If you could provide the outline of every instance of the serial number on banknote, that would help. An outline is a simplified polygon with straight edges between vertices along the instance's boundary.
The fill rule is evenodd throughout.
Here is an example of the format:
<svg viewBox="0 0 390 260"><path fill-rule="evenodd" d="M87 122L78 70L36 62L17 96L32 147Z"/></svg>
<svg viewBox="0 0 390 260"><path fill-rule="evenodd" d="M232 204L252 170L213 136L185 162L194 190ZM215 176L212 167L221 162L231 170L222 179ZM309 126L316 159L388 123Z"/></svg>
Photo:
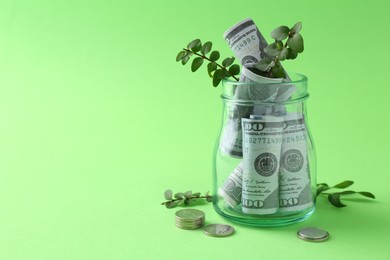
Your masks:
<svg viewBox="0 0 390 260"><path fill-rule="evenodd" d="M244 139L245 143L256 144L267 144L280 143L282 142L282 138L263 137L248 137Z"/></svg>
<svg viewBox="0 0 390 260"><path fill-rule="evenodd" d="M288 143L295 142L304 141L306 140L306 136L304 135L297 135L295 136L283 137L283 143Z"/></svg>
<svg viewBox="0 0 390 260"><path fill-rule="evenodd" d="M239 51L243 48L250 44L251 42L256 40L256 38L253 34L251 37L248 37L239 43L234 47L233 51Z"/></svg>

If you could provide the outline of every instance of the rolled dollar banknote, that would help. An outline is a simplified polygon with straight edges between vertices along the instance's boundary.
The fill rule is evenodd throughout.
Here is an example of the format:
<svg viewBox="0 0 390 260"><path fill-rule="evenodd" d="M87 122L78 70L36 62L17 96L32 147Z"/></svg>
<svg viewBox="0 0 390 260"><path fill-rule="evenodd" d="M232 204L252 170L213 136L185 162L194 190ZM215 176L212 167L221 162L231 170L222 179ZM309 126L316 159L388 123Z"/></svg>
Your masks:
<svg viewBox="0 0 390 260"><path fill-rule="evenodd" d="M230 104L227 122L223 129L220 144L220 149L225 153L237 158L242 158L242 129L241 118L249 118L250 115L254 113L258 115L264 115L271 114L274 109L272 105L259 105L255 106L247 104L246 105L234 104ZM278 86L274 84L265 85L265 83L277 83L282 82L282 79L269 78L260 76L243 67L242 75L245 75L243 83L244 82L252 83L251 82L263 83L262 85L251 85L241 84L237 85L234 94L234 99L239 100L247 100L271 102L275 100L277 94Z"/></svg>
<svg viewBox="0 0 390 260"><path fill-rule="evenodd" d="M240 60L241 64L245 66L259 62L262 58L266 57L264 52L264 48L268 45L266 41L260 32L257 28L254 22L250 17L239 22L227 30L223 35L224 38L227 42L230 48L233 52L238 60Z"/></svg>
<svg viewBox="0 0 390 260"><path fill-rule="evenodd" d="M303 210L313 205L313 195L311 189L311 185L309 167L307 155L307 133L304 120L302 114L293 113L285 116L285 127L283 131L282 152L280 167L279 192L279 207L280 212L285 212Z"/></svg>
<svg viewBox="0 0 390 260"><path fill-rule="evenodd" d="M223 197L226 203L230 206L234 208L241 204L242 196L242 182L243 166L243 162L241 161L238 165L224 182L223 186L218 190L218 194Z"/></svg>
<svg viewBox="0 0 390 260"><path fill-rule="evenodd" d="M279 205L279 182L278 178L280 157L284 123L282 117L265 116L260 119L242 119L243 135L243 164L242 187L242 209L243 213L259 215L277 213Z"/></svg>
<svg viewBox="0 0 390 260"><path fill-rule="evenodd" d="M256 26L252 19L248 18L229 28L223 35L233 53L243 66L240 78L240 82L275 83L281 82L286 80L280 78L278 79L264 77L253 72L250 67L259 62L262 58L267 57L264 49L268 44ZM230 108L229 117L221 136L220 148L225 153L238 158L242 158L242 143L241 118L248 118L250 114L266 115L267 114L281 115L285 114L285 107L280 105L270 106L256 106L258 107L237 105L233 104ZM284 85L283 89L275 88L275 85L265 86L256 86L238 85L234 94L234 99L239 100L276 101L283 101L288 99L296 89L293 85L289 86ZM287 81L291 81L289 77L286 72L287 77Z"/></svg>

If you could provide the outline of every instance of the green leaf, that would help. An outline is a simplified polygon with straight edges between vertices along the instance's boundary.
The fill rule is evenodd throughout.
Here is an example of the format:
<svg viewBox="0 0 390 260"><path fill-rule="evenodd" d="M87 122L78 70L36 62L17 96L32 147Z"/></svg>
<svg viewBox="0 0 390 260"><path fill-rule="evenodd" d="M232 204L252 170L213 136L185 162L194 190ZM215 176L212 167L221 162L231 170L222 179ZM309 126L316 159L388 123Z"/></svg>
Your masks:
<svg viewBox="0 0 390 260"><path fill-rule="evenodd" d="M295 51L289 47L288 49L287 47L288 53L288 54L286 58L286 59L290 60L294 59L298 56L298 52Z"/></svg>
<svg viewBox="0 0 390 260"><path fill-rule="evenodd" d="M181 59L185 57L183 56L186 56L187 52L183 50L181 51L177 54L176 59L177 62L181 60Z"/></svg>
<svg viewBox="0 0 390 260"><path fill-rule="evenodd" d="M320 183L322 184L317 184L317 196L324 191L328 190L329 189L331 188L325 183Z"/></svg>
<svg viewBox="0 0 390 260"><path fill-rule="evenodd" d="M197 193L193 193L192 196L194 197L198 197L202 194L199 192L195 192Z"/></svg>
<svg viewBox="0 0 390 260"><path fill-rule="evenodd" d="M166 200L172 200L172 191L169 189L165 191L164 194Z"/></svg>
<svg viewBox="0 0 390 260"><path fill-rule="evenodd" d="M302 36L299 34L295 34L287 40L287 44L290 48L299 53L303 52L304 48L304 44Z"/></svg>
<svg viewBox="0 0 390 260"><path fill-rule="evenodd" d="M211 52L209 59L212 61L216 61L220 58L220 54L219 52L215 50L216 51Z"/></svg>
<svg viewBox="0 0 390 260"><path fill-rule="evenodd" d="M213 86L216 87L218 86L221 81L225 76L225 71L221 69L217 69L214 73L213 78Z"/></svg>
<svg viewBox="0 0 390 260"><path fill-rule="evenodd" d="M207 67L208 73L210 77L213 77L212 72L214 72L217 68L217 64L214 62L210 62Z"/></svg>
<svg viewBox="0 0 390 260"><path fill-rule="evenodd" d="M302 24L301 22L297 22L291 29L291 32L294 34L296 34L300 32L302 28Z"/></svg>
<svg viewBox="0 0 390 260"><path fill-rule="evenodd" d="M363 192L357 192L360 194L366 197L368 197L374 199L375 199L375 198L374 194L370 193L371 192L367 192L361 191Z"/></svg>
<svg viewBox="0 0 390 260"><path fill-rule="evenodd" d="M184 194L181 192L179 192L175 194L174 197L179 199L183 198Z"/></svg>
<svg viewBox="0 0 390 260"><path fill-rule="evenodd" d="M235 57L229 57L225 59L224 59L222 63L222 66L227 67L228 67L233 64L233 63L235 59Z"/></svg>
<svg viewBox="0 0 390 260"><path fill-rule="evenodd" d="M337 192L335 194L343 195L347 195L356 194L357 192L356 191L348 190L347 191Z"/></svg>
<svg viewBox="0 0 390 260"><path fill-rule="evenodd" d="M317 186L325 186L329 187L329 185L325 183L317 183Z"/></svg>
<svg viewBox="0 0 390 260"><path fill-rule="evenodd" d="M202 59L204 58L198 57L194 59L192 63L191 68L192 72L194 72L199 69L199 68L203 63L204 60Z"/></svg>
<svg viewBox="0 0 390 260"><path fill-rule="evenodd" d="M332 187L335 188L346 188L350 186L355 182L347 180L345 181L344 181Z"/></svg>
<svg viewBox="0 0 390 260"><path fill-rule="evenodd" d="M177 201L172 201L168 202L165 204L166 208L173 208L177 206L179 202Z"/></svg>
<svg viewBox="0 0 390 260"><path fill-rule="evenodd" d="M194 52L198 52L201 48L202 47L200 39L196 39L192 41L187 45L187 48L192 50Z"/></svg>
<svg viewBox="0 0 390 260"><path fill-rule="evenodd" d="M282 41L277 41L279 40L275 41L276 47L279 51L283 49L284 45Z"/></svg>
<svg viewBox="0 0 390 260"><path fill-rule="evenodd" d="M192 196L192 191L187 191L184 193L184 197L188 199L189 198Z"/></svg>
<svg viewBox="0 0 390 260"><path fill-rule="evenodd" d="M328 197L329 202L333 205L337 207L344 207L347 206L342 203L341 203L340 199L340 195L338 194L329 194Z"/></svg>
<svg viewBox="0 0 390 260"><path fill-rule="evenodd" d="M205 199L209 202L212 202L212 196L209 196Z"/></svg>
<svg viewBox="0 0 390 260"><path fill-rule="evenodd" d="M290 29L286 26L282 26L278 27L271 32L271 37L276 40L283 40L287 38L289 34Z"/></svg>
<svg viewBox="0 0 390 260"><path fill-rule="evenodd" d="M256 63L254 67L259 70L264 72L268 71L270 63L272 62L272 60L268 58L264 58L262 59L257 63Z"/></svg>
<svg viewBox="0 0 390 260"><path fill-rule="evenodd" d="M238 75L240 72L240 66L237 64L233 64L235 65L230 66L228 71L230 71L228 72L232 75Z"/></svg>
<svg viewBox="0 0 390 260"><path fill-rule="evenodd" d="M287 57L289 53L288 49L287 48L283 48L279 53L278 55L278 59L281 61L285 60Z"/></svg>
<svg viewBox="0 0 390 260"><path fill-rule="evenodd" d="M184 66L189 60L192 55L192 53L188 52L187 53L184 57L183 57L181 61Z"/></svg>
<svg viewBox="0 0 390 260"><path fill-rule="evenodd" d="M277 55L279 51L276 46L276 43L271 43L273 44L270 44L264 48L264 52L269 56L273 57Z"/></svg>
<svg viewBox="0 0 390 260"><path fill-rule="evenodd" d="M204 55L205 55L211 51L212 47L212 42L208 41L209 42L204 43L201 49L201 53Z"/></svg>
<svg viewBox="0 0 390 260"><path fill-rule="evenodd" d="M282 67L278 65L277 65L271 69L272 74L274 78L285 78L286 76L286 75Z"/></svg>

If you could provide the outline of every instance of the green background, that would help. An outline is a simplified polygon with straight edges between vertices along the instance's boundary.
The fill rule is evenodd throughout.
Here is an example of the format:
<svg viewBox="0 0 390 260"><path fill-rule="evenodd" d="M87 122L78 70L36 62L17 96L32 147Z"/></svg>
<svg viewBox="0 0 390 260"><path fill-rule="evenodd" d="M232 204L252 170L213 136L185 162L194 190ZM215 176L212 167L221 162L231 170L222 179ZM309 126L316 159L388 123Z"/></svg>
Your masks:
<svg viewBox="0 0 390 260"><path fill-rule="evenodd" d="M390 229L390 198L388 189L390 133L389 114L390 83L389 74L389 4L385 1L213 1L71 1L1 0L0 8L0 259L299 259L390 259L388 240ZM250 16L268 40L270 31L281 24L290 26L302 20L305 51L294 61L285 61L284 66L287 71L303 73L309 77L309 92L308 112L318 158L318 181L334 184L347 179L356 181L352 189L372 191L378 198L373 202L366 199L344 200L348 207L340 209L330 206L324 198L318 199L317 212L305 222L281 228L251 228L234 224L236 235L221 239L204 236L201 230L191 231L180 230L174 226L174 210L161 206L164 189L171 188L174 192L190 190L204 192L212 188L212 151L220 125L221 113L220 88L213 88L204 68L193 74L188 67L175 62L176 53L193 39L211 40L224 57L232 55L222 37L223 32L237 22ZM308 226L322 227L330 232L331 239L324 243L307 243L296 238L296 230ZM229 223L214 212L211 204L197 206L206 212L207 223Z"/></svg>

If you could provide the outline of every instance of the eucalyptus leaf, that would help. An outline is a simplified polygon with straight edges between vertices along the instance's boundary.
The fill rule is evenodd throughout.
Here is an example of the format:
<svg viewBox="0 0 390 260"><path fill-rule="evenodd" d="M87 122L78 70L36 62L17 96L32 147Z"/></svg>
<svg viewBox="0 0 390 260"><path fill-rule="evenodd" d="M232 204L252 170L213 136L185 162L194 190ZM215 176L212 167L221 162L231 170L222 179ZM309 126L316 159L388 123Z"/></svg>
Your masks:
<svg viewBox="0 0 390 260"><path fill-rule="evenodd" d="M329 202L333 205L337 207L344 207L347 206L342 203L341 203L340 199L340 195L338 194L329 194L328 197Z"/></svg>
<svg viewBox="0 0 390 260"><path fill-rule="evenodd" d="M329 187L330 186L326 183L317 183L317 186L325 186Z"/></svg>
<svg viewBox="0 0 390 260"><path fill-rule="evenodd" d="M191 66L191 71L194 72L199 69L201 65L202 65L204 60L202 59L204 58L198 57L194 59Z"/></svg>
<svg viewBox="0 0 390 260"><path fill-rule="evenodd" d="M267 45L264 49L264 51L267 55L272 57L277 55L279 51L276 46L276 43L274 43Z"/></svg>
<svg viewBox="0 0 390 260"><path fill-rule="evenodd" d="M174 196L175 198L180 199L184 197L184 193L180 192L176 193Z"/></svg>
<svg viewBox="0 0 390 260"><path fill-rule="evenodd" d="M375 199L375 198L374 194L373 194L369 192L361 191L362 192L357 192L360 194L366 197L370 197L369 198Z"/></svg>
<svg viewBox="0 0 390 260"><path fill-rule="evenodd" d="M177 54L176 59L177 62L181 60L183 57L184 59L184 55L185 57L187 52L183 50L181 51Z"/></svg>
<svg viewBox="0 0 390 260"><path fill-rule="evenodd" d="M233 65L233 63L235 59L234 57L229 57L225 59L224 59L222 63L222 66L227 67L229 67L232 63Z"/></svg>
<svg viewBox="0 0 390 260"><path fill-rule="evenodd" d="M198 197L202 194L199 192L195 192L197 193L193 193L192 196L194 197Z"/></svg>
<svg viewBox="0 0 390 260"><path fill-rule="evenodd" d="M329 186L328 185L324 185L320 184L321 185L317 185L317 196L324 191L325 191L329 189Z"/></svg>
<svg viewBox="0 0 390 260"><path fill-rule="evenodd" d="M232 75L238 75L240 72L240 66L237 64L235 64L229 67L229 73Z"/></svg>
<svg viewBox="0 0 390 260"><path fill-rule="evenodd" d="M302 24L301 22L297 22L291 29L291 32L294 34L296 34L300 32L302 28Z"/></svg>
<svg viewBox="0 0 390 260"><path fill-rule="evenodd" d="M208 41L209 42L204 43L201 49L201 53L204 55L205 55L211 51L212 47L212 42Z"/></svg>
<svg viewBox="0 0 390 260"><path fill-rule="evenodd" d="M286 78L286 74L281 66L276 66L272 68L271 71L274 78Z"/></svg>
<svg viewBox="0 0 390 260"><path fill-rule="evenodd" d="M216 51L212 51L209 58L210 60L215 62L216 61L220 58L220 54L219 52L215 50Z"/></svg>
<svg viewBox="0 0 390 260"><path fill-rule="evenodd" d="M286 48L284 48L279 52L278 57L279 61L282 61L286 59L289 53L288 49Z"/></svg>
<svg viewBox="0 0 390 260"><path fill-rule="evenodd" d="M165 191L164 194L166 200L172 200L172 191L169 189Z"/></svg>
<svg viewBox="0 0 390 260"><path fill-rule="evenodd" d="M165 204L166 208L173 208L177 206L179 202L177 201L172 201L168 202Z"/></svg>
<svg viewBox="0 0 390 260"><path fill-rule="evenodd" d="M342 195L347 195L356 194L357 192L356 191L348 190L347 191L337 192L333 194L337 194Z"/></svg>
<svg viewBox="0 0 390 260"><path fill-rule="evenodd" d="M288 53L288 54L286 58L287 59L291 60L296 58L298 56L298 52L295 51L289 47L288 49L287 47Z"/></svg>
<svg viewBox="0 0 390 260"><path fill-rule="evenodd" d="M187 191L184 193L184 197L186 198L190 198L192 195L192 191Z"/></svg>
<svg viewBox="0 0 390 260"><path fill-rule="evenodd" d="M213 81L212 82L214 87L217 87L221 81L225 76L225 74L223 70L222 69L219 69L215 70L213 77Z"/></svg>
<svg viewBox="0 0 390 260"><path fill-rule="evenodd" d="M187 45L187 48L193 50L191 51L196 52L200 50L202 46L201 47L201 43L200 39L196 39L192 41Z"/></svg>
<svg viewBox="0 0 390 260"><path fill-rule="evenodd" d="M268 71L270 63L272 62L272 60L268 58L264 58L259 61L261 62L256 63L254 67L259 70L264 72Z"/></svg>
<svg viewBox="0 0 390 260"><path fill-rule="evenodd" d="M207 69L208 73L210 77L213 77L212 72L214 72L217 68L217 64L214 62L210 62L209 64L208 62Z"/></svg>
<svg viewBox="0 0 390 260"><path fill-rule="evenodd" d="M271 37L276 40L283 40L287 38L289 34L290 29L286 26L279 26L271 32Z"/></svg>
<svg viewBox="0 0 390 260"><path fill-rule="evenodd" d="M344 181L332 187L335 188L346 188L350 186L355 182L347 180L345 181Z"/></svg>
<svg viewBox="0 0 390 260"><path fill-rule="evenodd" d="M282 41L276 40L275 43L276 48L280 51L281 50L283 49L284 45Z"/></svg>
<svg viewBox="0 0 390 260"><path fill-rule="evenodd" d="M303 52L304 48L304 46L303 37L299 34L295 34L287 40L287 44L290 48L299 53Z"/></svg>
<svg viewBox="0 0 390 260"><path fill-rule="evenodd" d="M187 53L182 59L181 61L184 66L189 60L192 54L193 53Z"/></svg>

